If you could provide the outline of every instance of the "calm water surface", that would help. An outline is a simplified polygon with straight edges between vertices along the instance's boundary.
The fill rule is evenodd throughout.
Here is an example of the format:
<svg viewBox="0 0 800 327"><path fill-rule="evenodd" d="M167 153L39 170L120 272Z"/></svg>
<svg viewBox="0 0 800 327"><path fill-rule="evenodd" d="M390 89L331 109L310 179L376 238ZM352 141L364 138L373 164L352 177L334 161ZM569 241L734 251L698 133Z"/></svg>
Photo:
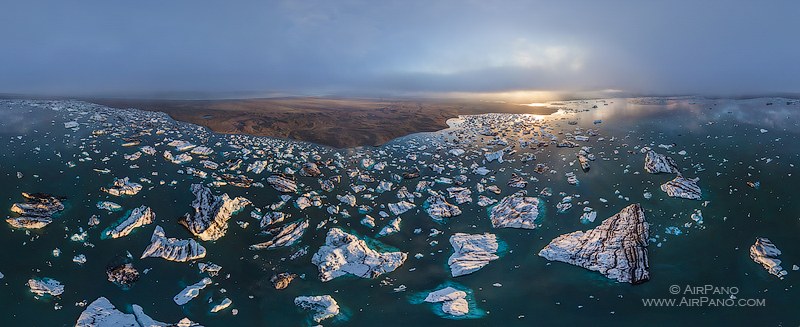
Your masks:
<svg viewBox="0 0 800 327"><path fill-rule="evenodd" d="M83 309L74 303L104 296L124 312L137 303L155 320L174 322L185 316L206 326L294 326L310 324L307 313L293 306L295 296L331 294L343 309L343 314L323 325L386 326L543 326L572 325L667 326L698 323L759 326L800 325L800 293L795 286L800 273L791 267L800 264L800 201L796 192L800 179L796 168L800 163L800 103L784 99L723 100L683 99L644 104L624 99L567 103L566 108L590 110L574 113L569 110L543 118L554 132L596 128L600 135L585 143L598 158L587 173L581 171L575 159L576 148L519 149L503 163L482 163L478 156L454 157L435 145L420 151L418 147L447 139L451 130L402 137L380 148L339 150L351 167L357 164L356 156L369 155L391 164L385 171L371 173L376 180L389 180L401 168L419 167L425 180L440 176L426 167L427 163L454 164L441 175L453 177L465 173L477 201L474 185L481 177L459 169L475 162L492 170L502 194L489 196L499 199L516 191L505 185L512 172L539 179L526 187L530 195L550 186L554 196L542 198L546 206L540 229L492 229L486 209L473 204L459 205L464 213L444 224L436 223L419 207L402 215L402 232L378 240L387 247L409 252L409 259L396 271L372 280L344 277L321 283L310 257L323 243L328 227L337 226L370 238L391 219L379 219L373 231L358 223L363 215L348 207L352 218L333 217L322 208L285 208L294 220L307 217L312 223L298 246L270 251L250 251L247 246L268 239L258 235L258 222L248 216L252 206L232 218L227 235L216 242L203 242L209 253L202 261L220 264L224 270L200 296L181 308L171 300L182 288L203 278L195 264L171 262L156 258L138 259L158 223L170 237L192 237L176 220L191 210L189 184L201 182L199 178L177 173L182 168L161 158L166 143L155 146L160 153L131 162L121 158L136 149L121 147L118 136L89 137L96 124L74 112L50 110L13 102L0 102L0 208L9 216L12 203L22 201L21 192L43 192L66 196L66 208L49 227L27 232L0 225L0 273L0 320L4 326L73 326ZM621 284L579 267L545 260L535 254L560 234L592 228L630 203L641 203L651 226L650 261L651 281L638 285ZM509 246L501 258L469 276L451 278L446 263L452 251L447 239L454 233L494 233ZM644 307L643 298L680 298L669 293L670 285L736 287L740 299L765 299L764 307ZM418 293L452 281L473 290L476 304L486 314L480 319L448 320L435 314L435 306L411 303ZM643 168L643 145L675 158L684 176L699 177L704 201L672 199L658 188L674 176L646 174ZM100 232L125 214L100 211L94 204L102 199L117 202L127 210L146 204L156 213L156 222L120 239L100 240ZM238 151L226 145L230 139L187 124L170 122L171 134L142 136L142 145L157 145L167 137L208 144L216 150L211 159L222 163L224 151ZM758 236L770 238L783 252L780 258L790 275L780 281L750 259L748 250ZM114 257L131 252L136 269L150 271L126 292L106 280L105 267ZM260 209L278 201L279 194L272 189L223 186L213 191L247 197ZM117 177L152 179L137 196L113 197L99 190ZM35 299L25 284L32 277L53 277L67 286L60 298ZM579 220L584 205L577 205L563 214L554 209L562 191L599 213L596 222L583 225ZM284 290L276 291L268 280L273 274L286 271L305 275ZM68 239L95 214L101 215L101 225L89 230L88 245ZM358 197L358 203L376 207L370 215L377 219L381 203L398 202L394 192L387 192L370 201ZM297 142L296 155L305 150L330 159L338 151ZM208 310L226 296L239 312L235 317L229 309L211 315ZM339 204L334 195L349 192L350 179L340 170L343 180L325 202ZM283 259L306 244L310 254L293 261ZM319 190L316 178L298 178L306 191ZM518 160L523 152L535 150L538 160L525 165ZM547 164L557 173L535 174L532 168L537 163ZM703 224L687 226L695 209L702 210ZM581 183L575 186L567 184L564 172L575 171ZM65 129L63 123L75 119L84 124L76 131ZM500 150L477 141L462 148ZM84 253L88 260L83 266L72 262L72 257ZM682 235L668 235L664 231L669 225L681 228ZM412 147L422 162L404 159ZM245 174L265 184L267 174ZM760 190L747 187L746 181L760 181ZM428 233L435 228L445 233L429 238ZM401 182L412 191L417 180ZM110 174L101 174L92 169L110 168ZM330 220L323 228L314 229L322 220ZM394 292L399 285L406 285L406 292ZM51 254L56 247L62 251L58 258ZM243 229L235 221L251 223ZM187 165L198 167L197 158Z"/></svg>

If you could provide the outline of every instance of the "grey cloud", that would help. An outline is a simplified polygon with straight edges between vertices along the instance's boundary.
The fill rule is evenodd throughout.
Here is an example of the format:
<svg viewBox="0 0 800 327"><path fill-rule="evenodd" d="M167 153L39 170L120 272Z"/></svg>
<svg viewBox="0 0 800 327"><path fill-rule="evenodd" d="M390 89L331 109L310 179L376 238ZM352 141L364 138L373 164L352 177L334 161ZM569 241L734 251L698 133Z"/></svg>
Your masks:
<svg viewBox="0 0 800 327"><path fill-rule="evenodd" d="M5 4L0 16L0 93L107 95L157 94L175 92L204 92L215 95L230 92L280 92L284 94L382 94L424 92L494 92L514 90L547 90L580 91L618 89L636 93L723 94L800 91L800 44L792 40L800 25L794 15L800 11L800 3L789 1L754 2L750 1L579 1L561 2L527 1L185 1L87 1L20 1Z"/></svg>

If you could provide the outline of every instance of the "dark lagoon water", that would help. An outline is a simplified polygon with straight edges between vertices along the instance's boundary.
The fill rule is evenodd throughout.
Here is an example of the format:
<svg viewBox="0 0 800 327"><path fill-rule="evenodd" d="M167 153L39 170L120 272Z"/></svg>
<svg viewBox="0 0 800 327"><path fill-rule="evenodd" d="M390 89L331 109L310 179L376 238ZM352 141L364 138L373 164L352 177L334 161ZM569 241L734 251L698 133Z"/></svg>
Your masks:
<svg viewBox="0 0 800 327"><path fill-rule="evenodd" d="M308 313L294 306L295 296L331 294L343 309L341 314L322 325L385 326L557 326L570 325L669 326L684 324L791 326L800 325L798 275L791 267L800 264L800 202L796 193L800 178L800 103L794 100L767 98L743 100L684 98L680 99L613 99L558 103L563 110L538 121L560 139L577 129L598 131L580 146L590 146L597 159L588 172L582 172L574 156L579 148L522 148L516 143L516 153L504 156L507 162L484 162L483 153L507 147L487 144L493 137L472 138L454 146L459 128L402 137L378 148L337 150L300 142L243 136L217 135L199 127L170 120L166 115L136 111L121 111L78 102L0 101L0 207L9 217L11 204L22 201L21 192L43 192L66 197L66 208L44 229L26 231L0 226L0 320L3 326L72 326L84 308L75 304L105 296L119 309L128 313L135 303L157 321L175 322L185 316L206 326L299 326L313 324ZM190 184L212 182L178 172L187 166L202 167L197 157L183 166L167 162L161 155L172 138L212 147L216 151L208 158L219 163L231 158L244 158L242 173L263 184L269 173L244 172L249 161L270 160L276 172L306 161L315 154L340 163L339 169L322 169L325 176L342 175L342 180L331 193L321 192L316 178L297 177L303 193L315 190L328 197L323 201L349 211L351 218L329 214L324 208L287 206L283 211L292 214L290 221L307 217L312 224L294 247L252 252L247 246L269 239L258 234L258 223L248 212L278 202L280 194L270 187L212 186L214 193L248 197L254 204L232 218L227 235L214 242L202 242L209 254L197 262L214 262L224 269L192 302L180 307L171 300L176 293L206 276L194 263L176 263L157 258L139 259L156 225L164 227L167 236L185 239L193 236L176 221L191 210ZM388 163L383 171L369 171L376 183L418 166L424 181L466 174L474 202L458 205L464 213L444 223L434 222L422 209L423 196L416 208L402 215L401 232L376 240L378 247L408 252L408 260L395 271L371 280L345 276L322 283L310 258L324 242L328 228L336 226L370 239L394 217L380 218L381 205L397 202L396 190L380 194L368 190L357 195L357 203L372 206L377 225L373 230L358 223L364 215L340 203L334 195L349 192L352 181L345 172L367 157ZM650 224L650 281L638 285L622 284L587 269L538 257L537 252L560 234L593 228L631 203L641 203ZM541 196L545 207L536 230L492 228L486 209L477 205L476 183L485 177L487 185L497 184L502 194L482 193L498 200L517 191L505 185L513 172L528 178L527 193L537 195L543 188L551 188L553 196ZM453 250L447 239L455 232L496 234L507 246L500 258L473 274L452 278L446 262ZM704 197L699 201L670 198L658 187L674 176L644 172L642 146L673 157L686 177L699 177ZM712 285L736 290L736 299L764 300L758 306L644 306L645 298L700 298L701 294L669 294L672 284L680 287ZM435 305L418 303L419 293L454 284L470 290L481 313L472 319L446 319ZM96 201L114 201L128 210L146 204L156 213L156 222L119 239L100 239L100 232L124 215L125 210L112 213L95 208ZM780 257L789 274L781 281L749 258L749 249L757 237L767 237L784 252ZM105 265L130 251L135 268L148 272L128 291L106 281ZM35 299L25 281L40 277L55 278L67 287L60 297ZM99 189L126 175L145 187L137 196L112 197ZM139 149L121 146L123 138L150 128L150 134L139 135L143 145L153 145L159 153L130 162L122 157ZM303 275L285 290L275 290L269 280L276 273L287 271ZM117 134L90 135L103 124L90 118L101 112ZM585 225L579 219L585 206L597 211L597 221ZM566 195L573 195L573 208L559 214L555 206ZM216 314L208 311L226 296L233 301L231 307ZM468 168L474 162L493 171L480 177ZM81 228L89 233L85 243L69 240ZM307 245L309 254L292 261L287 256ZM93 215L100 215L101 225L89 229L86 222ZM535 152L537 160L523 164L520 159L525 152ZM556 172L533 173L536 163L544 164ZM565 172L575 172L580 184L568 185ZM690 217L697 210L702 211L703 223L698 225ZM468 151L459 157L447 153L455 146ZM65 129L64 122L79 121L79 130ZM665 234L666 227L679 227L682 235ZM418 179L398 183L413 191ZM441 175L427 167L433 163L445 167ZM85 254L85 264L73 263L72 257ZM504 136L513 145L520 136L508 134ZM760 182L760 189L749 187L747 181ZM366 192L377 195L371 200L360 197ZM442 190L453 185L437 184L433 189ZM707 295L727 300L731 295ZM432 228L443 232L430 237ZM94 169L110 169L107 175ZM244 229L236 221L250 223Z"/></svg>

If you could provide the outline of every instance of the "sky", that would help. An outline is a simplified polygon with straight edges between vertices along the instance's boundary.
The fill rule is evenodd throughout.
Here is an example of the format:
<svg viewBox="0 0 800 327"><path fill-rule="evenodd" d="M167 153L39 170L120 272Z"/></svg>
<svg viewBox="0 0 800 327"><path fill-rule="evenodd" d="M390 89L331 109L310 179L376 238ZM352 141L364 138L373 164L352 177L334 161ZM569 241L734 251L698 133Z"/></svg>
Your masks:
<svg viewBox="0 0 800 327"><path fill-rule="evenodd" d="M480 1L464 0L392 1L326 0L321 1L89 0L72 1L4 0L0 14L0 93L79 96L160 97L225 97L234 95L431 96L498 95L532 97L562 96L566 94L721 95L800 93L800 18L800 1L682 1Z"/></svg>

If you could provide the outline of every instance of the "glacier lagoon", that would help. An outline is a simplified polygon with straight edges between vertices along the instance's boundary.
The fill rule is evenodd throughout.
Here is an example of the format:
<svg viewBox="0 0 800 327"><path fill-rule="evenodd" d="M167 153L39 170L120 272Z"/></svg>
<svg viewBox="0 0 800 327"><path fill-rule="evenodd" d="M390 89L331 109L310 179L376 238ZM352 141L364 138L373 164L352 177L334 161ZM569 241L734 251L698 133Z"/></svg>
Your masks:
<svg viewBox="0 0 800 327"><path fill-rule="evenodd" d="M563 325L614 321L621 325L670 325L704 320L728 324L791 325L800 322L793 310L800 296L793 286L800 250L795 241L800 221L800 205L795 199L795 166L800 163L798 100L775 98L737 100L692 98L640 98L575 101L549 103L560 111L547 116L501 114L453 119L449 130L404 136L378 148L335 149L302 142L241 135L218 135L200 127L176 121L161 113L113 109L78 101L33 101L9 100L0 102L0 183L5 186L0 201L6 217L17 217L7 208L24 201L22 194L41 192L63 197L64 210L54 215L53 222L39 229L0 228L1 321L11 326L73 326L87 304L106 296L118 309L129 314L134 303L156 320L174 322L186 317L205 326L314 324L310 313L293 304L297 296L330 295L340 306L340 314L320 322L325 325ZM649 280L639 284L620 283L592 270L538 256L539 251L561 234L590 230L632 203L641 203L648 225ZM150 242L155 226L162 226L167 237L190 240L194 236L177 221L193 211L190 184L207 184L214 195L242 196L252 203L229 219L226 235L214 241L197 241L208 251L204 258L182 262L139 257ZM333 226L359 237L377 251L402 251L409 256L396 270L371 278L344 276L323 283L312 260ZM466 276L452 277L447 262L454 249L447 240L455 233L481 234L489 232L505 243L499 257ZM491 206L478 206L479 195L498 201L521 190L541 201L534 229L494 228L489 216ZM267 241L251 211L257 209L291 215L276 227L307 219L310 226L294 245L268 250L249 250L251 245ZM659 188L676 174L649 174L643 169L647 148L673 158L683 177L700 179L701 200L671 198ZM477 315L452 320L436 310L441 304L417 303L418 293L453 283L470 289ZM778 257L789 274L780 280L751 259L749 250L759 236L770 239L783 253ZM103 238L102 231L142 204L151 208L156 219L121 238ZM764 299L763 305L741 307L699 305L647 306L645 299L698 299L704 296L713 299ZM126 290L107 280L107 265L129 252L141 278ZM293 172L299 188L281 209L269 209L283 195L265 181L272 174ZM462 214L436 221L424 209L429 189L441 193ZM66 287L61 295L35 298L26 283L30 278L54 278ZM432 183L411 201L417 206L397 216L387 206L401 201L396 194L403 185L412 194L421 180ZM124 176L144 187L136 195L114 196L101 190ZM206 277L213 281L182 307L171 299L182 290ZM176 156L192 151L191 145L212 148L212 154L190 154L190 161L165 160L164 150ZM270 279L283 271L298 275L285 289L276 290ZM686 291L705 285L736 290L736 294L699 294ZM467 187L471 201L458 204L446 188ZM322 176L308 177L299 173L306 162L318 163ZM576 155L584 146L595 158L584 171ZM400 231L378 238L379 231L399 216ZM223 267L215 277L199 270L200 261ZM96 208L98 200L118 203L123 209L115 212ZM319 179L341 176L330 192L322 190ZM513 174L528 183L521 188L507 185ZM301 210L296 200L307 193L312 205ZM336 195L354 195L356 208L342 202ZM209 312L226 297L233 304L215 313ZM367 214L375 219L373 229L360 223ZM394 183L388 192L378 192L381 181ZM246 168L257 161L267 161L264 170ZM187 166L207 173L206 178L187 172ZM596 220L581 219L583 213L596 211ZM205 167L202 159L219 164L217 170ZM155 154L142 153L143 145L155 148ZM87 225L94 214L100 221L96 227ZM488 161L500 150L503 160ZM418 178L402 178L416 169ZM365 189L357 193L351 185L364 185ZM485 188L497 185L499 195ZM84 254L84 264L72 259ZM677 284L680 294L670 293Z"/></svg>

